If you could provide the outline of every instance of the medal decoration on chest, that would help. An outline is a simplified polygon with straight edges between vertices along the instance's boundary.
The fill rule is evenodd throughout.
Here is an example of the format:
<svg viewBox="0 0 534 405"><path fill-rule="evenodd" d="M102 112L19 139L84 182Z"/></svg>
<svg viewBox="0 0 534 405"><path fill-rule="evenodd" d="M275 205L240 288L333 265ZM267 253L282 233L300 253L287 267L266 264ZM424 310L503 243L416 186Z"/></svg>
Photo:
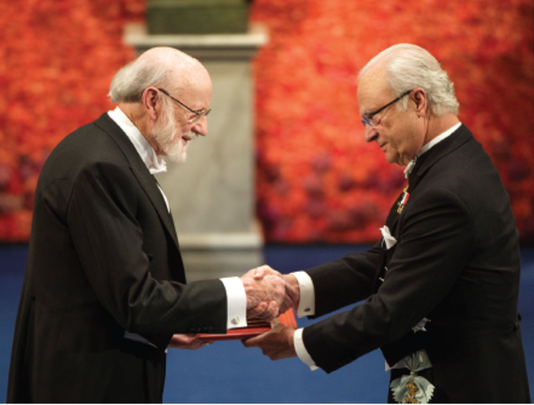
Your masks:
<svg viewBox="0 0 534 405"><path fill-rule="evenodd" d="M425 378L417 373L432 367L432 365L425 351L418 351L402 359L405 367L409 370L410 374L397 378L390 384L393 394L394 400L399 403L420 403L424 404L429 402L432 398L435 387Z"/></svg>
<svg viewBox="0 0 534 405"><path fill-rule="evenodd" d="M403 190L403 194L402 197L398 203L396 204L398 205L397 212L399 214L401 214L408 200L410 195L408 192L409 185Z"/></svg>
<svg viewBox="0 0 534 405"><path fill-rule="evenodd" d="M410 196L408 192L409 187L409 183L403 191L403 194L400 200L397 204L398 205L397 210L397 214L401 214ZM413 170L417 162L418 158L417 155L413 160L408 163L404 172L406 178L409 179L409 177Z"/></svg>

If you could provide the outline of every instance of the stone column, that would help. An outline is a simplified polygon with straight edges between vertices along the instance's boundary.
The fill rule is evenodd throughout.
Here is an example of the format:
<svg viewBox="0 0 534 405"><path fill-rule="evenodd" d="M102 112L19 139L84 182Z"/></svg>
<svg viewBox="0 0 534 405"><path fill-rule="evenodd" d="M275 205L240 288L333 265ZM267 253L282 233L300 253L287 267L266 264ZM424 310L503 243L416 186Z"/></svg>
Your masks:
<svg viewBox="0 0 534 405"><path fill-rule="evenodd" d="M169 46L174 47L200 60L210 73L213 82L212 111L208 117L209 129L208 136L194 140L189 147L187 162L182 164L168 163L168 173L158 175L158 179L168 198L172 211L189 280L201 279L243 274L246 270L264 263L262 250L263 240L255 219L253 119L253 86L251 76L251 58L255 55L257 48L267 42L267 34L256 30L243 34L173 35L148 35L143 26L128 26L125 32L125 43L134 46L139 54L154 46Z"/></svg>

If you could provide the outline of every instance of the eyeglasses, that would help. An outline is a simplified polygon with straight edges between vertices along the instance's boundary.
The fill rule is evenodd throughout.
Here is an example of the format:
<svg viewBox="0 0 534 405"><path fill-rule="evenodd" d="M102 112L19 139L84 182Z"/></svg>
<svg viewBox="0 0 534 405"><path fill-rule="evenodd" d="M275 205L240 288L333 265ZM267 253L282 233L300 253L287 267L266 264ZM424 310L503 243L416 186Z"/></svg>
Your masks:
<svg viewBox="0 0 534 405"><path fill-rule="evenodd" d="M368 126L372 128L373 126L372 120L374 116L393 104L395 103L407 95L412 91L415 89L412 89L402 94L394 100L379 109L374 112L367 115L363 116L361 121L364 126Z"/></svg>
<svg viewBox="0 0 534 405"><path fill-rule="evenodd" d="M178 103L183 107L192 113L196 114L196 117L191 119L190 122L191 125L197 123L203 116L207 116L211 111L211 109L200 110L196 111L187 106L183 103L169 94L167 91L161 88L158 88L159 92L160 91Z"/></svg>

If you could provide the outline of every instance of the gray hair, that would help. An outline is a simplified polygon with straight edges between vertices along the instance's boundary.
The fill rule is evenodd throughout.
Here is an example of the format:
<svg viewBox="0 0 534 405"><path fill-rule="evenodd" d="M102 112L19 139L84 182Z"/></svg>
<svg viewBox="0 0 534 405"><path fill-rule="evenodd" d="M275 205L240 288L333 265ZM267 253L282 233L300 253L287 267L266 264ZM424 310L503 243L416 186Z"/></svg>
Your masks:
<svg viewBox="0 0 534 405"><path fill-rule="evenodd" d="M139 58L124 66L117 72L112 80L110 87L110 91L108 95L113 103L127 102L130 103L141 102L143 92L147 87L154 86L165 87L168 81L170 72L167 66L163 64L155 62L147 58Z"/></svg>
<svg viewBox="0 0 534 405"><path fill-rule="evenodd" d="M363 76L370 68L380 62L384 63L384 67L388 84L398 97L405 92L419 87L425 91L431 109L434 115L441 116L450 113L458 115L459 104L455 96L454 87L447 74L441 67L438 61L426 50L415 45L407 44L399 44L386 49L376 56L360 71L359 78ZM405 97L396 104L400 110L406 110L409 101Z"/></svg>

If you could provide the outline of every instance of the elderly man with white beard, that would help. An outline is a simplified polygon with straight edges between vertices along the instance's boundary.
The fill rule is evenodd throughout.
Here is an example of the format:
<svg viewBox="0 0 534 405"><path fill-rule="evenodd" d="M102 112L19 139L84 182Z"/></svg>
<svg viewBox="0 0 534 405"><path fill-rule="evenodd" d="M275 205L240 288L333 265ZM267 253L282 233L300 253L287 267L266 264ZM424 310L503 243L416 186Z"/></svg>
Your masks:
<svg viewBox="0 0 534 405"><path fill-rule="evenodd" d="M34 215L27 264L15 331L8 387L8 402L122 402L162 402L167 347L197 349L207 344L196 337L198 333L224 333L229 329L247 326L247 315L270 321L293 305L294 289L281 278L252 270L243 276L187 283L175 229L165 196L153 175L166 170L165 156L176 162L185 161L188 143L197 136L206 136L212 85L208 72L197 60L175 49L162 47L149 50L117 73L111 84L110 98L118 107L67 136L51 153L41 173L36 191Z"/></svg>

